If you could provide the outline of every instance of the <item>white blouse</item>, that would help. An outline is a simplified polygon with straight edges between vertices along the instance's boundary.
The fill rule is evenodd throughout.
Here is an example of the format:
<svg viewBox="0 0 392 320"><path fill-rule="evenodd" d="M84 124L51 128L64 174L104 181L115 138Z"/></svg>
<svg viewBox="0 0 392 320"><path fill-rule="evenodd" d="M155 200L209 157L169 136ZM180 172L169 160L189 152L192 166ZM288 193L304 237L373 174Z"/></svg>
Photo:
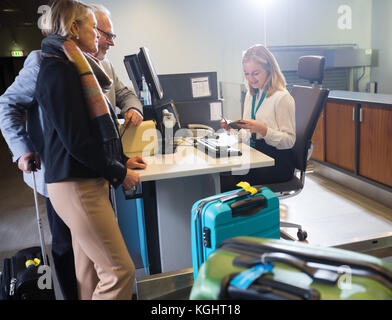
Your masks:
<svg viewBox="0 0 392 320"><path fill-rule="evenodd" d="M296 138L295 115L295 101L287 90L282 91L277 91L269 97L266 97L260 107L256 114L256 120L268 127L266 137L262 137L258 132L255 138L260 139L264 139L266 143L278 149L289 149L294 146ZM252 111L252 97L249 92L246 95L244 103L244 109L243 120L250 120ZM256 104L255 108L256 108L260 99L256 99ZM249 129L247 134L249 137Z"/></svg>

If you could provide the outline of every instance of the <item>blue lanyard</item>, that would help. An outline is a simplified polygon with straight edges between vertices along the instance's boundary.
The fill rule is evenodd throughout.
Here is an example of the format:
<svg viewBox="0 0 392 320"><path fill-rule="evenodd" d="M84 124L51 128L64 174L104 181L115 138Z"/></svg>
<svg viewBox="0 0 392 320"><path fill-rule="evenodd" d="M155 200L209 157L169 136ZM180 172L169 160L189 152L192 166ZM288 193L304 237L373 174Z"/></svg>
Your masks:
<svg viewBox="0 0 392 320"><path fill-rule="evenodd" d="M266 93L263 91L262 95L257 106L256 110L255 111L256 99L257 94L256 93L253 97L252 104L252 112L251 116L252 120L255 120L256 113L257 113L266 96Z"/></svg>
<svg viewBox="0 0 392 320"><path fill-rule="evenodd" d="M252 105L252 110L251 119L254 120L255 120L256 114L264 100L266 96L266 92L265 94L264 90L257 106L256 110L255 111L257 93L253 96ZM250 143L251 147L256 147L256 134L254 133L252 133L251 139Z"/></svg>

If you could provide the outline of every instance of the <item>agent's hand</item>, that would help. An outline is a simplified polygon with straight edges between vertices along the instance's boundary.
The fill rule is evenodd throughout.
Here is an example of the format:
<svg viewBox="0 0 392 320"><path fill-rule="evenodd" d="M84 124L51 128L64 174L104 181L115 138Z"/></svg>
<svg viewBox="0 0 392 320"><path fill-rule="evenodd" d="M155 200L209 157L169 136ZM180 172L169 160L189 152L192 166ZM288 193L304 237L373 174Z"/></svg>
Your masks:
<svg viewBox="0 0 392 320"><path fill-rule="evenodd" d="M35 160L37 169L40 170L41 168L40 156L36 153L32 152L28 152L30 153L23 154L18 160L17 164L19 169L24 172L28 173L32 172L30 170L29 162L32 160Z"/></svg>
<svg viewBox="0 0 392 320"><path fill-rule="evenodd" d="M126 167L130 169L144 169L147 167L147 163L145 162L141 156L135 156L137 157L130 158L126 163Z"/></svg>
<svg viewBox="0 0 392 320"><path fill-rule="evenodd" d="M232 129L228 124L228 122L224 119L223 118L220 122L220 127L228 131L230 131Z"/></svg>
<svg viewBox="0 0 392 320"><path fill-rule="evenodd" d="M142 122L143 121L143 117L135 110L133 109L129 109L124 115L124 120L125 118L124 125L125 126L127 126L128 122L129 122L128 128L129 127L135 127L139 126Z"/></svg>
<svg viewBox="0 0 392 320"><path fill-rule="evenodd" d="M254 133L258 133L262 135L264 137L267 133L268 127L256 120L240 120L245 124L236 124L242 129L247 129L251 132Z"/></svg>
<svg viewBox="0 0 392 320"><path fill-rule="evenodd" d="M122 184L125 190L129 190L135 187L141 183L141 181L138 173L133 170L129 169L127 169L127 174Z"/></svg>

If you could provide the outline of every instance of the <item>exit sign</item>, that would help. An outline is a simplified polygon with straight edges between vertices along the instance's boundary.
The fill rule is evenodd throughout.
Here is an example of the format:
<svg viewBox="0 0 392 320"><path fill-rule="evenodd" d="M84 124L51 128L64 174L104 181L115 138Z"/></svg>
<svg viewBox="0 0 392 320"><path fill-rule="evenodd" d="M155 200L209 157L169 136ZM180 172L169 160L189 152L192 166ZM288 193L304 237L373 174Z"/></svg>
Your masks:
<svg viewBox="0 0 392 320"><path fill-rule="evenodd" d="M24 55L23 50L12 50L11 52L11 56L14 57L23 57Z"/></svg>

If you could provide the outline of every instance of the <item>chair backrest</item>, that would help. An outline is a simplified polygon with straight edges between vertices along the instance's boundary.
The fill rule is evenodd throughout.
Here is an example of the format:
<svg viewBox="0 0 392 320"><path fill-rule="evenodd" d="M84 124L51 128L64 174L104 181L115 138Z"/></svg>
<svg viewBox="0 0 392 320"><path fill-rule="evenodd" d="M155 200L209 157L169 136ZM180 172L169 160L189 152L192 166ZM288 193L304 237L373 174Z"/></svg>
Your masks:
<svg viewBox="0 0 392 320"><path fill-rule="evenodd" d="M302 171L306 170L308 150L311 144L311 140L319 117L328 97L329 90L320 88L316 85L312 86L302 86L294 85L290 92L295 101L296 115L296 142L293 148L296 164L296 168ZM316 81L321 84L323 77L325 58L320 56L304 56L299 59L298 70L298 77L309 80L312 83Z"/></svg>

